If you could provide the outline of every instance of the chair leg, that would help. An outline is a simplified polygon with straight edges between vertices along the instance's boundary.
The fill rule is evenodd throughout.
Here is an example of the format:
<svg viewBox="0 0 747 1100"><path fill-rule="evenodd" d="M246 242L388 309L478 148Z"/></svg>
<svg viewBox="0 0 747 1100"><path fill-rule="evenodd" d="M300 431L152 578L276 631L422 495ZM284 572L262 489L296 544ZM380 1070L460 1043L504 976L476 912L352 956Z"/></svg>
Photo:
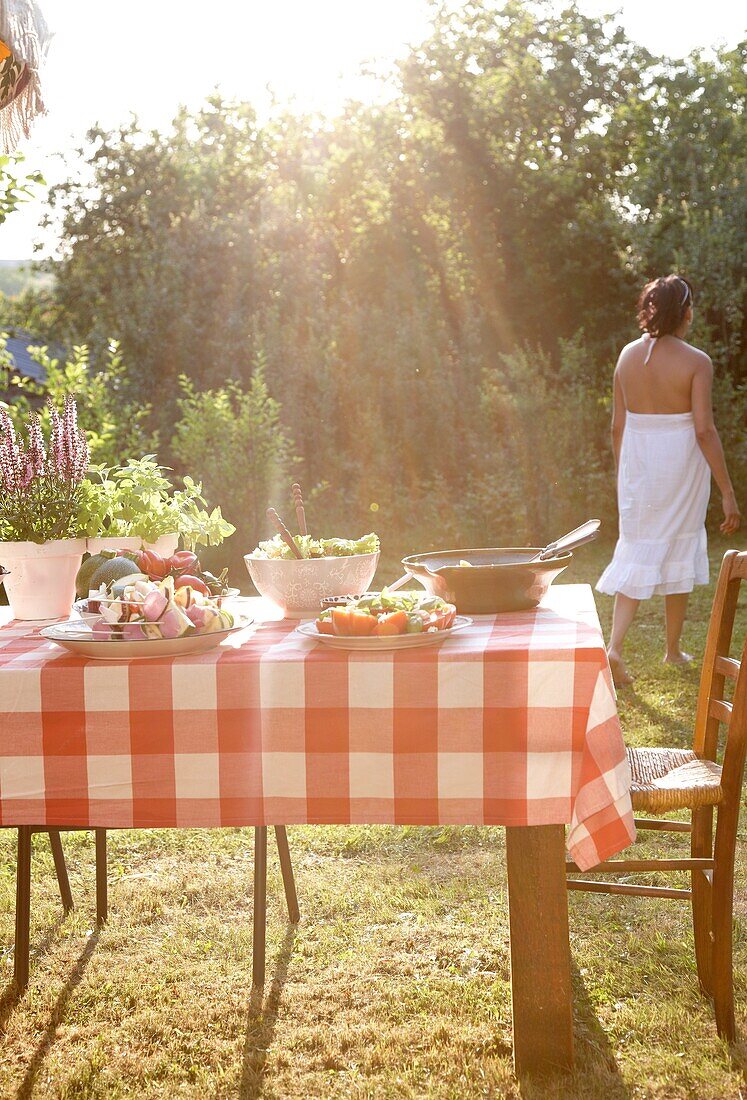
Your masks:
<svg viewBox="0 0 747 1100"><path fill-rule="evenodd" d="M281 870L289 918L292 925L300 922L300 913L286 829L286 826L275 826L275 832Z"/></svg>
<svg viewBox="0 0 747 1100"><path fill-rule="evenodd" d="M108 915L107 852L107 838L106 829L97 827L94 831L95 837L95 863L96 885L96 904L97 926L100 927L106 922Z"/></svg>
<svg viewBox="0 0 747 1100"><path fill-rule="evenodd" d="M50 829L48 833L57 878L64 912L69 913L74 906L59 829Z"/></svg>
<svg viewBox="0 0 747 1100"><path fill-rule="evenodd" d="M732 925L733 919L733 866L720 867L717 861L713 877L712 917L713 925L712 978L712 991L718 1034L730 1043L736 1041L736 1030L734 1010Z"/></svg>
<svg viewBox="0 0 747 1100"><path fill-rule="evenodd" d="M712 898L713 890L711 882L701 870L693 870L692 875L692 909L695 950L698 976L701 988L706 995L713 996L713 943ZM693 810L692 821L691 853L694 858L710 858L713 853L713 809L709 806Z"/></svg>
<svg viewBox="0 0 747 1100"><path fill-rule="evenodd" d="M29 977L31 858L32 830L30 826L19 826L18 831L16 880L15 944L14 951L14 976L17 992L22 993L27 988Z"/></svg>
<svg viewBox="0 0 747 1100"><path fill-rule="evenodd" d="M252 985L259 988L264 987L265 975L266 933L267 837L267 826L259 826L254 829L255 843L254 891L253 935L253 956Z"/></svg>

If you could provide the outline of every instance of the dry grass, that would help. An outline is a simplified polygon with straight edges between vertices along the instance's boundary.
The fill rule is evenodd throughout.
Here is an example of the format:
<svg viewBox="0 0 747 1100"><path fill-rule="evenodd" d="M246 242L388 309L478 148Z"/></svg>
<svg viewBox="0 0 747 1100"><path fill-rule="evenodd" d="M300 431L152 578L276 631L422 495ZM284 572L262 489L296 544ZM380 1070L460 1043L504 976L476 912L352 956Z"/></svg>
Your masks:
<svg viewBox="0 0 747 1100"><path fill-rule="evenodd" d="M508 944L503 838L500 830L469 828L303 827L289 832L304 917L295 933L285 923L277 862L271 845L268 983L263 1004L250 1003L251 913L251 831L112 833L110 864L112 919L99 936L93 933L93 840L85 833L64 837L78 910L62 923L46 838L35 837L32 980L26 996L15 1006L10 997L13 926L13 831L0 833L0 943L4 943L0 1095L74 1097L460 1098L520 1096L511 1068ZM575 982L577 1072L569 1079L524 1088L522 1095L534 1098L738 1097L747 1049L729 1053L716 1037L711 1008L697 991L688 907L678 902L644 902L576 895L570 900ZM634 629L632 665L640 679L620 700L627 738L636 743L688 743L698 674L661 667L661 607L652 604ZM737 881L736 960L738 1023L745 1033L747 874L741 853ZM704 591L695 600L687 640L696 653L702 650L710 594ZM580 555L590 579L600 561L599 550Z"/></svg>

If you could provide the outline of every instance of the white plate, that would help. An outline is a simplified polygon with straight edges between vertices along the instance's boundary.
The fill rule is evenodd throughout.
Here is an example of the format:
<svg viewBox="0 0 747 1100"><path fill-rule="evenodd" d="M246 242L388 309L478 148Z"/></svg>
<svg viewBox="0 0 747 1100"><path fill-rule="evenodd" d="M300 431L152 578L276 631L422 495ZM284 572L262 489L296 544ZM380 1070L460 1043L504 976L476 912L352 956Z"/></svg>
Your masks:
<svg viewBox="0 0 747 1100"><path fill-rule="evenodd" d="M242 616L232 628L207 634L196 634L174 639L151 639L132 641L118 640L114 641L94 638L90 627L78 622L67 622L43 628L39 633L46 639L52 641L74 654L92 659L107 660L126 660L179 656L203 653L217 647L228 636L251 625L253 619Z"/></svg>
<svg viewBox="0 0 747 1100"><path fill-rule="evenodd" d="M335 648L369 652L374 651L402 649L432 645L448 637L454 632L472 624L473 619L465 616L457 615L453 625L449 628L440 631L387 636L368 636L362 637L319 634L315 622L305 622L296 627L297 632L310 639Z"/></svg>

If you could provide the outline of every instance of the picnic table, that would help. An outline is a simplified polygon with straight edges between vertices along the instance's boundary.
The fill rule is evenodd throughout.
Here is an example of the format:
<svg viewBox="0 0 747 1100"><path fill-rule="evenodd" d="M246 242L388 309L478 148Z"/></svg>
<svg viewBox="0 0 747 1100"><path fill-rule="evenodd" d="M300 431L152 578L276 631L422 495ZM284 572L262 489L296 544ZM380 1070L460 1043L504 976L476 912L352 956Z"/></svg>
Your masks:
<svg viewBox="0 0 747 1100"><path fill-rule="evenodd" d="M71 656L38 635L38 624L10 622L7 609L0 609L0 826L143 828L254 826L306 824L499 825L506 827L514 1049L517 1071L572 1065L572 1005L564 847L584 870L627 847L634 838L629 775L605 650L591 590L587 585L555 585L537 610L474 618L472 625L431 647L365 654L328 648L302 637L263 600L241 601L255 623L213 651L198 656L105 663Z"/></svg>

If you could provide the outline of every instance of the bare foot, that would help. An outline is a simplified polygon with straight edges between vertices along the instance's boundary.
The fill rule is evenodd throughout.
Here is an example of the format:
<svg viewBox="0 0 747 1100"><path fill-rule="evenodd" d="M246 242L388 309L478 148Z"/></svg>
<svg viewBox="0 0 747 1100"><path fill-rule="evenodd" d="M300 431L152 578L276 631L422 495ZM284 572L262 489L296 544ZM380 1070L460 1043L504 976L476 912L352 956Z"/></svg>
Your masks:
<svg viewBox="0 0 747 1100"><path fill-rule="evenodd" d="M634 679L633 675L628 671L621 656L614 651L608 650L608 658L613 679L615 686L619 688L627 686L633 683Z"/></svg>
<svg viewBox="0 0 747 1100"><path fill-rule="evenodd" d="M686 666L692 663L695 660L693 656L683 651L678 651L671 654L667 653L663 659L663 662L679 666Z"/></svg>

